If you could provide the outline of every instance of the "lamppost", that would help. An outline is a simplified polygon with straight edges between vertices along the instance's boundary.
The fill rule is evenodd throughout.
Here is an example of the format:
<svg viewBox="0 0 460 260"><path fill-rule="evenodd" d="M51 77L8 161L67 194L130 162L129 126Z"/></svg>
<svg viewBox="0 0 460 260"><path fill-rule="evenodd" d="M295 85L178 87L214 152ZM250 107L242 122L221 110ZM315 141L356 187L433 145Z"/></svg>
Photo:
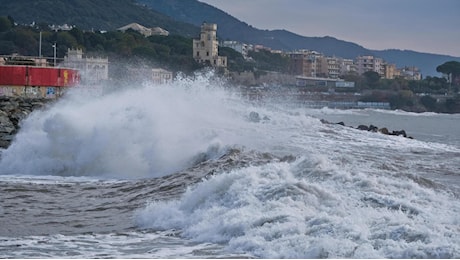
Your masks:
<svg viewBox="0 0 460 260"><path fill-rule="evenodd" d="M40 30L39 39L39 57L41 60L42 54L42 33Z"/></svg>
<svg viewBox="0 0 460 260"><path fill-rule="evenodd" d="M56 67L56 41L52 46L54 49L54 67Z"/></svg>

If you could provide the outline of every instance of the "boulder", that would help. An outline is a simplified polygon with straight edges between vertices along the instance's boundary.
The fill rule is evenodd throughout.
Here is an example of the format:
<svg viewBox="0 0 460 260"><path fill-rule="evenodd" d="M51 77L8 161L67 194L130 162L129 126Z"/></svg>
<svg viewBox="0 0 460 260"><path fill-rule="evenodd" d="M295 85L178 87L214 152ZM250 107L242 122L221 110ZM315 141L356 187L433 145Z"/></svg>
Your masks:
<svg viewBox="0 0 460 260"><path fill-rule="evenodd" d="M369 128L368 132L369 131L374 132L378 132L378 127L373 125L370 125Z"/></svg>
<svg viewBox="0 0 460 260"><path fill-rule="evenodd" d="M250 111L249 117L249 121L257 123L260 122L261 119L259 114L256 112L252 111L251 113Z"/></svg>
<svg viewBox="0 0 460 260"><path fill-rule="evenodd" d="M406 130L401 130L399 131L392 131L392 133L390 135L400 136L407 137L407 135L405 131Z"/></svg>
<svg viewBox="0 0 460 260"><path fill-rule="evenodd" d="M369 127L365 125L360 125L356 128L359 130L361 130L368 131L369 129Z"/></svg>
<svg viewBox="0 0 460 260"><path fill-rule="evenodd" d="M385 127L380 129L379 128L379 132L386 135L389 135L389 130Z"/></svg>

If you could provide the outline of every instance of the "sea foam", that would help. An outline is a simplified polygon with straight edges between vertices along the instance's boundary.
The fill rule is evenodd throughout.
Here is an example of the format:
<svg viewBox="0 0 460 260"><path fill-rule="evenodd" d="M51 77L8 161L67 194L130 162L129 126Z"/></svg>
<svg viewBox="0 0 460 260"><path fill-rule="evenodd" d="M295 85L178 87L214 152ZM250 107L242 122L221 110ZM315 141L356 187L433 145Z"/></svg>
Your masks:
<svg viewBox="0 0 460 260"><path fill-rule="evenodd" d="M200 243L213 243L224 244L230 252L243 252L258 258L449 258L460 256L460 240L457 216L460 210L459 205L450 203L449 195L436 193L430 188L423 187L407 178L375 173L368 175L364 173L352 172L331 166L335 163L316 156L300 158L293 163L277 162L234 170L214 177L190 188L180 199L168 201L153 201L135 214L139 227L157 230L179 230L184 237Z"/></svg>

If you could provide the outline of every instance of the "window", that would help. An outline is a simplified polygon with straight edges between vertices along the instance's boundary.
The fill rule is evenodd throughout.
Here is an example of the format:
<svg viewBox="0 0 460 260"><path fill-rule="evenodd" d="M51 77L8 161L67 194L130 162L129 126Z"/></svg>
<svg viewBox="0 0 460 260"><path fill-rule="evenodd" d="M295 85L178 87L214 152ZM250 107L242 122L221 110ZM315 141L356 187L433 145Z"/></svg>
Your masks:
<svg viewBox="0 0 460 260"><path fill-rule="evenodd" d="M207 53L207 56L209 56L209 50Z"/></svg>
<svg viewBox="0 0 460 260"><path fill-rule="evenodd" d="M198 56L199 58L200 54L199 51L197 51L196 56Z"/></svg>

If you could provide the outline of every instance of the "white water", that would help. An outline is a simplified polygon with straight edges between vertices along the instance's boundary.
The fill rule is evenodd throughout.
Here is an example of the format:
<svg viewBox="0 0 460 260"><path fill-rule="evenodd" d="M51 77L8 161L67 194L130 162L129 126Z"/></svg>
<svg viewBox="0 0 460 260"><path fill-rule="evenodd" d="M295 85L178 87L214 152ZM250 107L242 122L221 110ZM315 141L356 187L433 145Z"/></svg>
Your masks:
<svg viewBox="0 0 460 260"><path fill-rule="evenodd" d="M193 81L187 78L180 79L173 85L159 86L148 86L132 89L102 97L82 96L76 93L59 102L47 111L36 111L24 122L16 139L9 149L3 152L0 170L1 174L57 175L68 176L92 176L126 178L156 177L172 173L190 166L195 155L208 152L210 156L220 154L225 145L245 142L235 131L246 119L234 114L231 102L224 90L210 86L210 77L200 76Z"/></svg>
<svg viewBox="0 0 460 260"><path fill-rule="evenodd" d="M289 109L280 105L260 106L248 104L219 87L207 74L194 79L182 78L167 87L146 86L100 97L95 97L72 94L48 110L34 112L24 123L12 146L3 152L0 167L1 180L16 182L23 177L34 183L34 175L38 183L53 181L53 176L61 182L80 182L80 176L107 179L151 178L166 175L188 168L198 156L219 157L229 146L281 155L293 155L296 159L292 162L279 162L233 169L214 176L192 187L178 199L158 201L153 193L150 203L133 213L133 220L142 231L127 235L107 234L19 238L0 243L6 247L19 242L28 244L33 257L36 246L43 252L51 244L62 251L41 255L45 257L187 257L196 256L193 251L204 250L214 257L235 255L268 258L456 258L460 257L460 205L456 191L459 187L460 146L455 142L444 141L441 137L432 143L433 132L420 130L422 138L410 139L361 131L337 125L322 124L319 119L327 115L333 118L354 119L357 113L367 119L376 118L375 125L400 130L377 121L386 113L397 117L425 120L420 115L400 112L394 114L380 111L358 111ZM255 111L265 118L257 124L247 119L250 111ZM178 241L165 235L172 232L181 237ZM82 254L63 255L65 250ZM460 124L454 120L453 130ZM120 244L120 240L126 241L127 247ZM440 116L442 120L452 118ZM28 254L14 254L18 257Z"/></svg>

